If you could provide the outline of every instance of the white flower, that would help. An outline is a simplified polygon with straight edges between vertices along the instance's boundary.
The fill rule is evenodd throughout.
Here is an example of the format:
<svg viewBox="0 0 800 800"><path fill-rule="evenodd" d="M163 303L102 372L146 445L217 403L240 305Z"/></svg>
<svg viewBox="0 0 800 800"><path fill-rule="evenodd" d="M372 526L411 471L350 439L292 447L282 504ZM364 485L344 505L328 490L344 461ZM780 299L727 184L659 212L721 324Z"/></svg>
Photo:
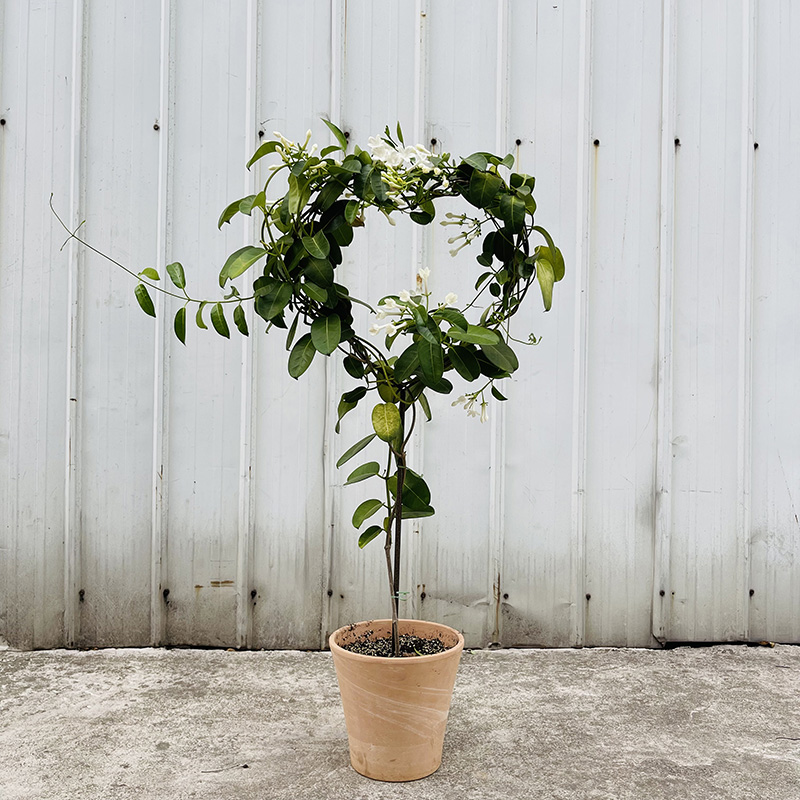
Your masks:
<svg viewBox="0 0 800 800"><path fill-rule="evenodd" d="M407 290L403 290L399 293L399 297L400 301L405 302L409 302L411 298L410 294Z"/></svg>
<svg viewBox="0 0 800 800"><path fill-rule="evenodd" d="M464 248L468 244L470 240L466 238L461 244L454 248L449 251L451 256L456 256L460 250Z"/></svg>
<svg viewBox="0 0 800 800"><path fill-rule="evenodd" d="M455 406L460 405L466 403L467 399L465 395L460 395L456 400L451 403L451 406Z"/></svg>
<svg viewBox="0 0 800 800"><path fill-rule="evenodd" d="M288 149L295 147L295 143L289 140L285 137L278 131L273 131L273 136L277 137L283 146L283 147Z"/></svg>
<svg viewBox="0 0 800 800"><path fill-rule="evenodd" d="M373 323L369 329L369 333L373 335L377 335L383 332L389 335L395 334L397 330L394 324L391 321L379 326L377 323Z"/></svg>
<svg viewBox="0 0 800 800"><path fill-rule="evenodd" d="M307 146L311 138L312 134L312 130L308 128L305 140L302 146L304 148Z"/></svg>
<svg viewBox="0 0 800 800"><path fill-rule="evenodd" d="M374 159L383 162L386 166L393 167L397 167L401 165L404 160L402 155L385 141L378 137L370 137L368 140L368 145L371 150Z"/></svg>
<svg viewBox="0 0 800 800"><path fill-rule="evenodd" d="M481 404L480 421L482 424L488 420L488 414L487 405L485 402Z"/></svg>
<svg viewBox="0 0 800 800"><path fill-rule="evenodd" d="M430 268L422 268L417 273L416 286L417 292L427 293L428 279L430 275Z"/></svg>
<svg viewBox="0 0 800 800"><path fill-rule="evenodd" d="M457 303L458 297L455 293L450 292L446 295L444 299L443 306L455 305Z"/></svg>

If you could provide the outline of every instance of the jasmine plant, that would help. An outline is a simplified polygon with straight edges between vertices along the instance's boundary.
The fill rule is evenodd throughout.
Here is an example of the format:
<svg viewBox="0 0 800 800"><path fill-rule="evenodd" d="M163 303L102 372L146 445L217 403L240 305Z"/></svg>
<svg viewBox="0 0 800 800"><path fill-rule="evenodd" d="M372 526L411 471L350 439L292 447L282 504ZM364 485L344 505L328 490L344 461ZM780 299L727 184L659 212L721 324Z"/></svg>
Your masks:
<svg viewBox="0 0 800 800"><path fill-rule="evenodd" d="M429 486L407 463L407 445L421 415L432 418L427 393L451 394L455 377L472 386L453 402L484 423L488 418L489 398L507 400L496 385L513 374L520 364L510 343L537 344L532 334L524 341L511 336L511 324L534 281L538 282L545 310L550 310L554 284L564 277L564 261L547 230L535 224L534 177L513 171L514 159L480 151L460 160L405 144L401 129L368 139L368 149L351 148L342 130L325 120L336 142L321 149L310 144L311 132L298 144L277 133L258 148L246 167L270 156L274 161L261 191L228 204L218 220L220 228L238 214L255 215L261 225L257 242L232 252L219 273L219 286L228 293L217 302L189 297L184 267L176 261L165 268L176 292L155 284L161 279L152 267L137 273L136 299L145 313L156 316L149 288L183 300L172 322L176 337L185 344L187 311L194 312L196 326L206 328L205 311L218 335L231 337L225 307L232 308L232 322L243 336L249 333L243 304L253 302L255 313L267 323L267 331L285 330L289 375L297 380L319 355L341 354L346 372L357 383L338 399L336 433L343 417L370 396L372 431L343 452L336 467L349 463L376 438L386 445L385 462L368 461L351 470L345 485L376 478L383 490L357 506L352 517L361 549L382 535L390 596L394 654L399 655L398 625L401 573L402 520L434 515ZM474 296L462 304L454 293L435 298L429 287L430 269L420 268L414 285L379 299L374 307L336 280L336 269L370 209L377 209L391 225L400 213L422 226L433 223L439 198L461 198L466 203L464 213L447 213L441 224L455 231L449 240L453 257L475 242L479 267ZM354 328L353 304L365 305L374 316L366 337ZM250 295L242 295L233 282L252 269L257 272Z"/></svg>

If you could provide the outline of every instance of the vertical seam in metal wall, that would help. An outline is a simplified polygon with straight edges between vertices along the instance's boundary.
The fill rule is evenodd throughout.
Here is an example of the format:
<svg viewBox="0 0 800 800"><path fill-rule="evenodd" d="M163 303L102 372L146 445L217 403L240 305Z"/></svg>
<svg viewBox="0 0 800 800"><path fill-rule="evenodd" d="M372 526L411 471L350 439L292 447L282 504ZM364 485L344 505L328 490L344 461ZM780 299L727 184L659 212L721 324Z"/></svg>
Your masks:
<svg viewBox="0 0 800 800"><path fill-rule="evenodd" d="M78 590L80 579L80 480L78 458L80 439L80 421L78 411L80 375L81 320L80 315L80 267L83 259L76 241L70 241L68 295L67 365L66 386L66 453L64 543L65 552L64 643L69 647L74 645L79 635ZM73 7L72 50L71 134L70 164L70 219L73 226L77 226L84 206L81 163L84 155L83 126L86 99L84 90L85 48L84 43L86 11L83 0L75 0Z"/></svg>
<svg viewBox="0 0 800 800"><path fill-rule="evenodd" d="M582 646L585 634L584 566L585 560L584 523L585 501L587 400L586 395L587 371L587 307L589 240L589 211L591 203L588 178L592 57L591 48L592 0L581 0L578 106L576 273L574 336L575 347L573 408L572 413L572 482L573 492L571 516L572 522L571 595L572 599L571 632L573 645Z"/></svg>
<svg viewBox="0 0 800 800"><path fill-rule="evenodd" d="M756 63L756 7L753 0L748 0L743 4L742 35L743 48L742 113L743 117L741 151L740 221L739 351L738 356L739 387L738 408L737 475L738 479L737 538L738 596L737 601L737 634L746 642L750 633L749 611L751 603L749 592L750 574L752 442L752 321L754 192L754 87Z"/></svg>
<svg viewBox="0 0 800 800"><path fill-rule="evenodd" d="M491 630L490 643L500 643L502 639L501 601L502 593L501 589L504 535L505 499L505 457L506 417L503 403L494 403L490 436L489 539L489 589L491 600L487 607L490 615L486 629ZM496 126L495 151L504 155L508 136L508 0L499 0L497 4L497 48L495 112Z"/></svg>
<svg viewBox="0 0 800 800"><path fill-rule="evenodd" d="M661 643L666 640L672 596L671 591L670 549L672 518L671 495L672 469L672 403L673 389L672 366L673 296L674 264L675 169L676 149L674 144L676 103L675 91L676 61L676 11L675 0L662 0L661 127L659 234L659 313L657 383L657 417L654 514L654 556L652 604L652 636Z"/></svg>
<svg viewBox="0 0 800 800"><path fill-rule="evenodd" d="M252 453L254 370L254 342L250 336L241 336L241 388L238 527L237 561L236 620L236 643L239 648L247 647L252 637L252 602L250 596L250 588L252 581L252 554L253 534L251 453ZM259 18L256 0L248 0L247 5L245 104L245 137L244 158L246 163L254 149L258 84L256 67L259 37ZM243 245L251 244L255 223L252 218L249 224L244 224ZM245 196L254 190L255 173L247 170L244 184ZM247 307L251 328L254 324L252 306Z"/></svg>
<svg viewBox="0 0 800 800"><path fill-rule="evenodd" d="M164 561L166 557L166 530L165 519L167 506L165 472L168 468L167 461L168 421L166 411L169 376L169 365L164 322L165 303L162 294L156 293L156 319L154 337L154 365L152 467L153 474L151 518L151 644L155 646L164 643L166 636L165 599L163 593ZM171 156L173 79L172 61L173 47L173 9L171 0L162 0L160 20L160 57L158 178L156 254L160 271L165 269L170 248L170 227L168 215L169 187L172 170Z"/></svg>
<svg viewBox="0 0 800 800"><path fill-rule="evenodd" d="M338 391L336 363L332 358L326 358L324 367L325 395L324 425L322 462L323 466L323 519L324 523L322 557L324 573L320 588L320 625L319 638L321 650L327 648L327 634L331 625L331 599L328 595L334 580L333 570L334 550L333 544L336 509L336 491L333 486L333 477L335 473L334 447L333 438L335 427L333 412ZM341 92L344 22L343 16L346 12L346 0L330 0L330 25L331 31L330 46L331 50L330 57L329 117L334 124L342 126L341 113L342 109Z"/></svg>
<svg viewBox="0 0 800 800"><path fill-rule="evenodd" d="M427 33L428 7L427 0L415 0L414 72L413 77L414 97L412 129L413 142L424 143L426 138L427 112L426 106L427 92ZM419 618L422 612L420 594L423 572L422 549L419 545L419 534L424 528L424 520L414 519L411 526L413 536L406 536L403 549L408 578L408 585L412 587L408 607L408 617ZM411 278L410 285L414 286L417 270L423 266L431 244L432 230L415 225L411 228L411 260L410 264ZM408 463L424 464L424 421L420 418L408 446Z"/></svg>

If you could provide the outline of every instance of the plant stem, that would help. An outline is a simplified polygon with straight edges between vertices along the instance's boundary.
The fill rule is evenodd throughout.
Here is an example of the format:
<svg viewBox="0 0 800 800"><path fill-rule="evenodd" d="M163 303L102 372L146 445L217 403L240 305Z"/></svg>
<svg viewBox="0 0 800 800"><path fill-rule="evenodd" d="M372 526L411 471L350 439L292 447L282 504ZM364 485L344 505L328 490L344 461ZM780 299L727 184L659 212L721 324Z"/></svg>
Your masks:
<svg viewBox="0 0 800 800"><path fill-rule="evenodd" d="M404 425L405 407L402 401L399 405L401 424L399 439L401 443L399 452L395 453L395 458L397 466L397 486L394 510L395 533L394 538L394 576L391 582L393 586L392 621L392 632L393 652L396 658L400 656L399 630L398 626L399 608L399 593L401 569L401 539L402 517L402 504L403 488L406 470L404 443Z"/></svg>

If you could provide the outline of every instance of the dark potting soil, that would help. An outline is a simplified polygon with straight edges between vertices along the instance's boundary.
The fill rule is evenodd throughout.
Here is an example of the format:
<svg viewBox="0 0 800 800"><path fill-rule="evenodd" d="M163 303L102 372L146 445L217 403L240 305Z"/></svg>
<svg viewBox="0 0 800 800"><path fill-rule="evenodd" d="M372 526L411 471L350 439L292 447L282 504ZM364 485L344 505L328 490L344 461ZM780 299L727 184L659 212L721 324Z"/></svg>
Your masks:
<svg viewBox="0 0 800 800"><path fill-rule="evenodd" d="M343 649L356 653L364 655L384 657L393 657L392 637L372 638L372 631L367 631L355 641L348 644L342 645ZM448 649L440 638L428 639L408 634L400 634L400 649L401 657L428 655L440 653Z"/></svg>

